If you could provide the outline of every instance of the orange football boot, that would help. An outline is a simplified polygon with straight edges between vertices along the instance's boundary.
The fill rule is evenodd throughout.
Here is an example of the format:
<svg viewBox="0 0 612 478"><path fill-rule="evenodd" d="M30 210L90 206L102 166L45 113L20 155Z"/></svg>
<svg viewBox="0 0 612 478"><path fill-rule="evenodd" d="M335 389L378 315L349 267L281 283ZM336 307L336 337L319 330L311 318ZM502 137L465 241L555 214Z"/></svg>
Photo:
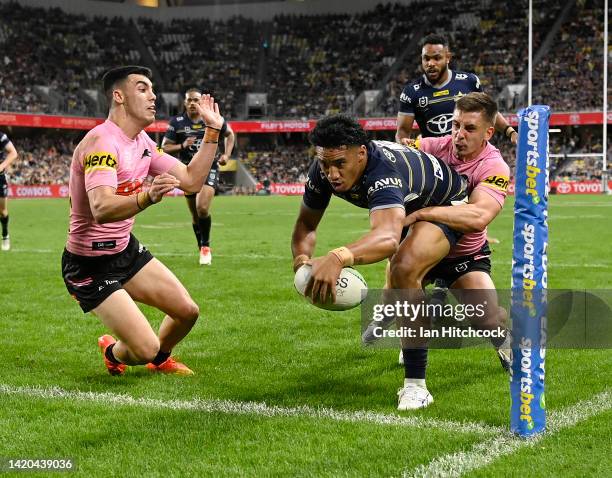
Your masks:
<svg viewBox="0 0 612 478"><path fill-rule="evenodd" d="M166 361L161 364L157 366L152 363L147 363L146 368L154 372L164 373L168 374L187 375L192 375L195 373L185 365L174 358L170 356Z"/></svg>
<svg viewBox="0 0 612 478"><path fill-rule="evenodd" d="M108 346L117 342L111 335L104 335L98 338L98 345L103 356L104 362L109 374L114 375L123 375L128 365L122 364L115 364L108 360L105 353Z"/></svg>

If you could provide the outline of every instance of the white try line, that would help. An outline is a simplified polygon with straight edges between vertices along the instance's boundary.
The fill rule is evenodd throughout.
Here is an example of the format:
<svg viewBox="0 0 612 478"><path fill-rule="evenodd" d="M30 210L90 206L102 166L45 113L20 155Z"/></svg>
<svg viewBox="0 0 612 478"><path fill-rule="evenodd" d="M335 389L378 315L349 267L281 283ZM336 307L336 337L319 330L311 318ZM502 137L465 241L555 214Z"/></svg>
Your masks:
<svg viewBox="0 0 612 478"><path fill-rule="evenodd" d="M485 467L501 457L512 454L522 448L530 447L552 434L573 426L582 421L586 420L612 408L612 393L608 390L598 394L593 397L558 411L553 410L548 412L546 433L527 439L522 439L506 433L502 435L474 445L471 450L458 452L440 456L426 465L421 465L412 470L405 470L401 476L408 478L420 478L431 477L442 478L459 477L468 472Z"/></svg>
<svg viewBox="0 0 612 478"><path fill-rule="evenodd" d="M300 406L294 407L284 407L271 405L261 402L242 402L229 400L196 398L188 400L166 400L150 398L137 398L123 394L88 392L64 389L57 387L44 388L40 387L17 387L0 383L0 395L10 395L51 400L62 400L94 403L109 406L130 406L177 411L190 411L208 413L218 413L238 415L253 415L265 417L287 417L325 419L342 422L398 426L429 429L437 429L459 433L474 433L484 435L498 435L504 432L504 428L480 423L450 421L441 419L413 416L388 415L369 411L341 411L323 407Z"/></svg>

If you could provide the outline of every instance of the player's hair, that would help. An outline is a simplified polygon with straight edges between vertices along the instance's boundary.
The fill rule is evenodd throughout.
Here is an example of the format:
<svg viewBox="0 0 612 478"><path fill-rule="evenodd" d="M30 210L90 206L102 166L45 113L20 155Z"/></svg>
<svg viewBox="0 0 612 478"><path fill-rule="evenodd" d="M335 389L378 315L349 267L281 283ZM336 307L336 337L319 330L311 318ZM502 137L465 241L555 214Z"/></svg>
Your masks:
<svg viewBox="0 0 612 478"><path fill-rule="evenodd" d="M487 94L482 92L472 92L464 96L461 96L456 102L455 108L463 112L481 112L490 125L494 125L498 110L496 102Z"/></svg>
<svg viewBox="0 0 612 478"><path fill-rule="evenodd" d="M421 41L421 49L427 44L433 45L437 45L441 44L444 47L448 47L449 45L447 38L443 35L439 34L427 34Z"/></svg>
<svg viewBox="0 0 612 478"><path fill-rule="evenodd" d="M103 90L110 106L112 103L112 90L116 87L117 83L124 80L131 74L137 74L145 76L151 81L153 76L151 69L143 66L133 65L127 65L109 69L102 75Z"/></svg>
<svg viewBox="0 0 612 478"><path fill-rule="evenodd" d="M187 87L186 87L183 92L183 96L185 96L189 93L194 92L201 94L201 95L204 94L204 90L200 87L195 85L191 85Z"/></svg>
<svg viewBox="0 0 612 478"><path fill-rule="evenodd" d="M355 118L345 114L336 114L325 117L318 121L309 136L311 143L315 146L330 148L336 148L344 145L349 146L356 146L368 144L368 135Z"/></svg>

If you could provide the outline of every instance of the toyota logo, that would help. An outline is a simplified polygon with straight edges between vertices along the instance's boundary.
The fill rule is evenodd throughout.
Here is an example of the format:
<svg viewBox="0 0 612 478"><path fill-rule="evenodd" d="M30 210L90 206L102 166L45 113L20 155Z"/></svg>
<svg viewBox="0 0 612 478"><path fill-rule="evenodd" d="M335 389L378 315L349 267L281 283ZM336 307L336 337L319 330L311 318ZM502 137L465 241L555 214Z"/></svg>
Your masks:
<svg viewBox="0 0 612 478"><path fill-rule="evenodd" d="M429 132L435 135L442 135L450 132L452 124L452 113L448 114L442 114L434 117L427 122L426 127Z"/></svg>
<svg viewBox="0 0 612 478"><path fill-rule="evenodd" d="M571 185L567 183L562 182L557 185L557 192L560 194L566 194L570 193L572 189Z"/></svg>

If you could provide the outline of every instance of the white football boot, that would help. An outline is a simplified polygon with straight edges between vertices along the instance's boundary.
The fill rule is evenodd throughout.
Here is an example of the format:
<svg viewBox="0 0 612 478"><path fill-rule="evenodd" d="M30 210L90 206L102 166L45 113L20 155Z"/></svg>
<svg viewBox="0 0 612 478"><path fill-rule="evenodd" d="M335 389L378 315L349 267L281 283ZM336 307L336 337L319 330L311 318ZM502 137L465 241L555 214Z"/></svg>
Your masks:
<svg viewBox="0 0 612 478"><path fill-rule="evenodd" d="M9 236L5 236L7 237L3 237L1 241L1 250L4 251L9 251L10 249L10 240Z"/></svg>
<svg viewBox="0 0 612 478"><path fill-rule="evenodd" d="M200 248L199 261L199 265L211 265L212 261L212 256L210 247L202 247Z"/></svg>
<svg viewBox="0 0 612 478"><path fill-rule="evenodd" d="M398 390L398 405L397 410L402 411L415 410L425 408L435 401L432 396L426 388L415 384L407 384L402 388Z"/></svg>

